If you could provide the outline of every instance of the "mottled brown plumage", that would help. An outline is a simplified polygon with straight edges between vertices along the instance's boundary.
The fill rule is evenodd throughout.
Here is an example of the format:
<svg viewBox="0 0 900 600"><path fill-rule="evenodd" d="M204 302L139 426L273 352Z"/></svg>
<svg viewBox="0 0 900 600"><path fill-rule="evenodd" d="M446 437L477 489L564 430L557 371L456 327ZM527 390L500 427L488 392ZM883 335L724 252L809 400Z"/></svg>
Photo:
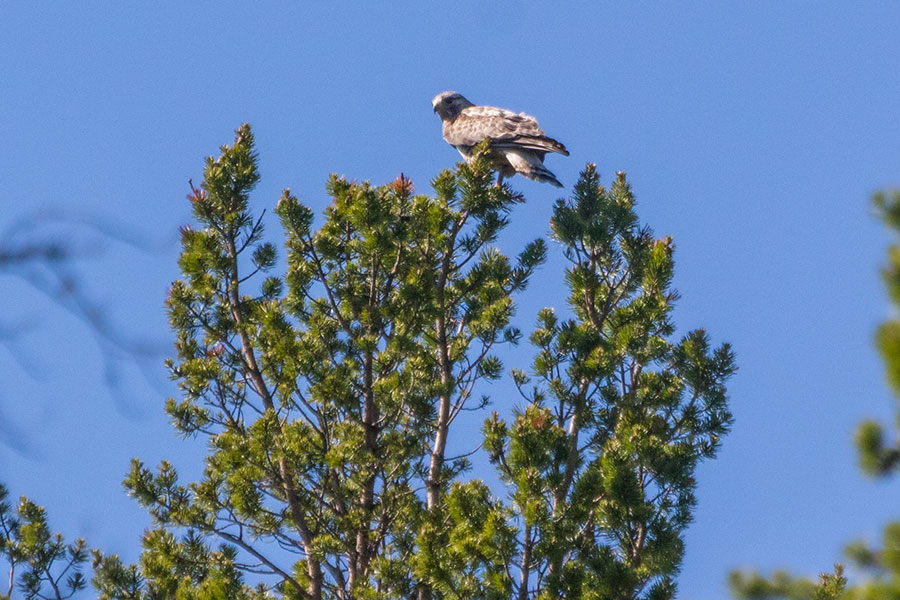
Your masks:
<svg viewBox="0 0 900 600"><path fill-rule="evenodd" d="M455 147L467 161L471 158L473 148L485 139L490 139L493 161L500 174L500 180L518 173L530 179L551 183L561 188L563 184L542 164L546 153L554 152L569 156L564 144L546 136L534 117L494 107L474 105L458 93L448 91L437 95L432 101L434 111L441 117L443 138L451 145Z"/></svg>

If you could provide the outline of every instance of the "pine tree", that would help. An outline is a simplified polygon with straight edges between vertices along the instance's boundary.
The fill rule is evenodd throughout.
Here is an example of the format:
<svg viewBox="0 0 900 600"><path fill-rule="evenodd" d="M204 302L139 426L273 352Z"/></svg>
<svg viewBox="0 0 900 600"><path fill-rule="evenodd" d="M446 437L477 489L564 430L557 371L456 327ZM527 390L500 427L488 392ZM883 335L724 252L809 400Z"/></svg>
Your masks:
<svg viewBox="0 0 900 600"><path fill-rule="evenodd" d="M551 227L570 264L566 274L574 317L562 320L551 308L542 310L531 340L537 351L530 376L519 370L513 374L526 403L509 425L495 414L485 425L486 448L511 492L517 544L515 594L516 598L671 598L684 550L681 535L690 520L695 502L693 473L700 460L713 457L733 418L727 408L724 383L735 370L733 354L727 344L713 349L706 333L698 329L673 342L670 313L677 294L671 289L673 244L669 238L655 239L650 229L639 225L630 188L622 172L609 190L600 185L595 168L589 164L575 187L573 199L556 203Z"/></svg>
<svg viewBox="0 0 900 600"><path fill-rule="evenodd" d="M474 160L435 177L432 194L418 194L405 176L380 187L332 176L326 189L332 200L319 225L311 211L286 189L274 209L285 233L285 260L264 236L263 216L252 215L248 199L259 179L252 130L244 124L217 158L207 159L203 182L188 194L198 225L181 229L183 277L172 284L167 303L178 355L167 364L182 393L165 407L183 437L205 439L209 450L202 479L184 483L167 461L151 469L135 458L124 487L154 517L138 565L95 550L93 583L101 599L392 599L671 598L684 551L682 533L693 515L696 465L714 455L730 425L725 383L736 367L728 344L714 348L702 329L675 338L672 243L640 225L624 173L606 190L592 164L584 170L571 198L555 205L551 233L567 259L568 307L542 310L530 339L536 353L532 366L511 371L524 402L508 422L495 411L484 424L484 448L506 489L495 489L466 475L470 461L445 455L454 420L465 410L485 410L484 382L504 375L498 345L518 343L523 336L512 324L515 296L523 292L548 251L542 238L525 245L513 260L493 246L521 196L494 182L489 145L479 147Z"/></svg>

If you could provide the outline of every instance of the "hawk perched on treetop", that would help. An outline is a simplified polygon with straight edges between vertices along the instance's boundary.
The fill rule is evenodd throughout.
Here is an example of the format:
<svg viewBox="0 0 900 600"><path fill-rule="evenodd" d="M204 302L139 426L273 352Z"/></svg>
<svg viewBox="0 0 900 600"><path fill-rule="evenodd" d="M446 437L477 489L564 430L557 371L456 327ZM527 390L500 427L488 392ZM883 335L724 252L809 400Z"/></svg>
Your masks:
<svg viewBox="0 0 900 600"><path fill-rule="evenodd" d="M544 134L535 118L524 113L516 113L500 108L485 106L476 106L457 92L447 91L434 97L432 101L434 112L441 117L443 138L458 150L467 161L471 158L473 148L485 139L489 139L494 165L499 171L498 186L504 177L509 177L517 173L535 181L548 182L559 187L564 187L542 163L547 152L555 152L568 156L568 152L564 145Z"/></svg>

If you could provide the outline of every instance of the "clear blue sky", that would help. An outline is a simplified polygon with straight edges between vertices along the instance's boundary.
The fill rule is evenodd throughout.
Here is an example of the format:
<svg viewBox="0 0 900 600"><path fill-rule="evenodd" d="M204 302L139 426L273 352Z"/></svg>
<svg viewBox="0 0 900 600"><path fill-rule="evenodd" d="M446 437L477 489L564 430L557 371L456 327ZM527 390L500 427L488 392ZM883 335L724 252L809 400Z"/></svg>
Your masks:
<svg viewBox="0 0 900 600"><path fill-rule="evenodd" d="M736 349L740 370L730 388L736 423L718 459L700 468L697 518L688 533L680 596L700 600L725 597L725 573L736 566L783 567L808 575L830 568L845 543L861 535L876 541L882 523L898 516L899 482L874 483L859 475L851 442L853 427L866 415L892 422L894 402L886 390L871 333L890 311L877 274L888 239L869 208L872 191L900 183L900 5L893 3L758 2L752 3L565 3L395 2L382 9L368 3L242 2L44 3L0 2L0 232L36 209L121 222L133 238L150 242L149 252L79 229L68 238L89 241L93 252L81 269L87 289L124 333L153 339L161 349L146 378L134 364L122 364L115 387L108 385L91 331L14 277L2 277L0 325L25 324L18 338L0 346L0 480L49 508L53 527L134 561L147 518L120 488L130 457L173 459L187 477L199 473L203 443L178 439L166 422L162 402L175 391L160 365L171 343L162 304L168 284L177 276L175 230L190 220L187 180L200 180L203 156L215 153L243 120L255 126L263 179L253 200L256 210L272 206L285 186L320 213L325 204L324 182L331 171L381 184L404 172L425 192L431 177L458 157L443 141L429 99L441 90L456 89L475 102L528 111L571 150L571 157L549 156L547 165L568 185L587 161L595 161L607 181L624 169L633 183L641 218L677 244L678 327L683 330L701 326ZM511 181L526 196L500 246L511 249L545 231L557 189L518 178ZM559 257L545 265L518 314L523 329L530 330L536 310L564 298ZM514 402L507 385L487 389L502 412ZM509 353L507 366L520 365L531 355L527 347ZM477 434L457 432L458 448L476 444Z"/></svg>

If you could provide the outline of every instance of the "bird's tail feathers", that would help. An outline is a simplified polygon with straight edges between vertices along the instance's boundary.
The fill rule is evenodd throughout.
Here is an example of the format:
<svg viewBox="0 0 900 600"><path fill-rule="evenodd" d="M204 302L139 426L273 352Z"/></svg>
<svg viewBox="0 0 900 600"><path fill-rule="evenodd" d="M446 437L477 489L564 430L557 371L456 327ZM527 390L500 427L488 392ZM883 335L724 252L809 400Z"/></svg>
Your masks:
<svg viewBox="0 0 900 600"><path fill-rule="evenodd" d="M549 183L557 187L562 188L565 186L556 178L554 174L545 168L544 168L542 173L536 173L534 177L530 178L537 181L545 183Z"/></svg>
<svg viewBox="0 0 900 600"><path fill-rule="evenodd" d="M539 158L528 152L521 152L514 150L506 150L505 157L516 172L527 178L540 182L549 183L558 187L564 187L562 183L555 177L555 175L544 166Z"/></svg>

